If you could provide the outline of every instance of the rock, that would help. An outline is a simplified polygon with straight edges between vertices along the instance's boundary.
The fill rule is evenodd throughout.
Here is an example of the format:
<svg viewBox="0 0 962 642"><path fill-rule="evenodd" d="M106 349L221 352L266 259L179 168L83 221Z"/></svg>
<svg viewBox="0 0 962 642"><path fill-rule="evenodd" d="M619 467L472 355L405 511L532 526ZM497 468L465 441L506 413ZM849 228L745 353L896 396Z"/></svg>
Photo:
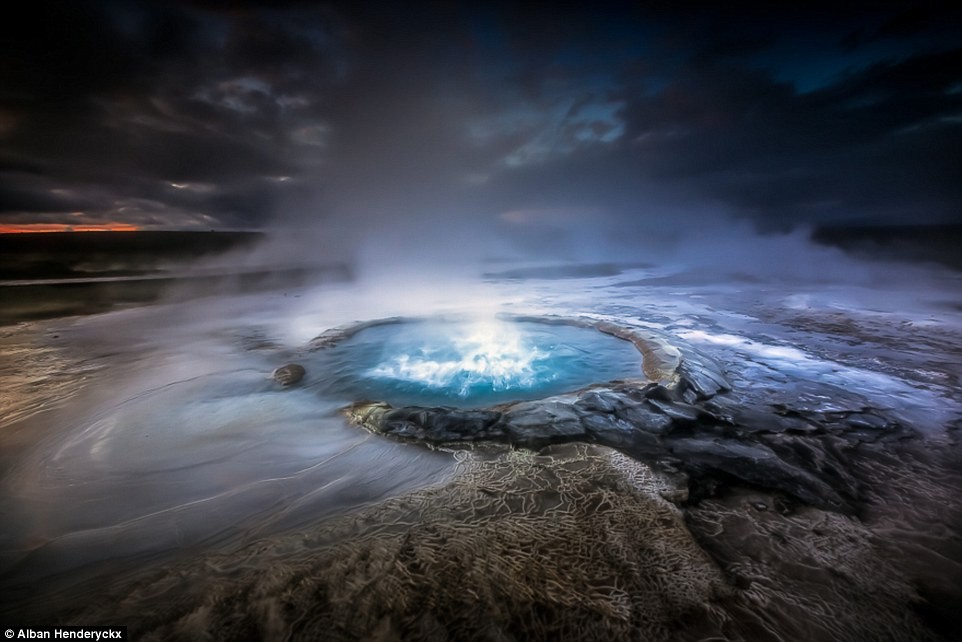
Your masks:
<svg viewBox="0 0 962 642"><path fill-rule="evenodd" d="M618 413L618 417L630 423L640 430L651 433L658 434L662 434L670 431L673 422L669 416L659 412L646 403L635 403L622 409Z"/></svg>
<svg viewBox="0 0 962 642"><path fill-rule="evenodd" d="M714 361L703 355L698 355L693 351L688 351L680 364L679 369L683 393L691 391L695 400L704 400L713 397L721 392L731 391L732 387L723 373L722 368Z"/></svg>
<svg viewBox="0 0 962 642"><path fill-rule="evenodd" d="M849 500L857 500L860 495L859 483L851 474L848 454L853 446L842 436L829 433L822 435L809 435L785 433L759 435L759 439L776 453L780 460L796 468L801 469L830 485L837 494ZM796 493L797 498L803 499Z"/></svg>
<svg viewBox="0 0 962 642"><path fill-rule="evenodd" d="M889 428L890 424L887 420L874 414L863 411L853 413L846 418L846 423L850 426L857 429L882 430Z"/></svg>
<svg viewBox="0 0 962 642"><path fill-rule="evenodd" d="M660 491L660 496L666 500L675 504L682 505L689 500L690 495L687 486L683 487Z"/></svg>
<svg viewBox="0 0 962 642"><path fill-rule="evenodd" d="M280 367L274 370L272 376L275 381L286 387L297 383L302 380L306 373L305 368L299 364L291 363Z"/></svg>
<svg viewBox="0 0 962 642"><path fill-rule="evenodd" d="M400 317L389 317L350 324L328 329L310 341L308 345L308 350L311 351L323 350L334 346L343 341L352 337L363 330L373 327L385 325L391 325L405 322L405 319Z"/></svg>
<svg viewBox="0 0 962 642"><path fill-rule="evenodd" d="M605 392L591 391L581 396L576 405L585 411L591 412L614 413L625 405L624 399L611 392Z"/></svg>
<svg viewBox="0 0 962 642"><path fill-rule="evenodd" d="M603 333L629 341L641 352L644 358L643 369L646 376L653 381L669 381L673 379L681 361L681 352L662 337L638 328L629 328L607 321L598 321L593 324L594 328Z"/></svg>
<svg viewBox="0 0 962 642"><path fill-rule="evenodd" d="M746 483L768 489L775 489L813 506L833 510L844 510L848 508L847 502L829 485L814 475L783 460L770 448L761 444L750 444L712 438L698 437L672 441L669 448L672 454L683 462L684 467L696 482L698 478L713 477L713 473L721 473Z"/></svg>
<svg viewBox="0 0 962 642"><path fill-rule="evenodd" d="M376 431L398 437L418 440L431 443L447 443L504 440L507 434L503 427L498 424L502 413L484 410L464 410L441 407L434 408L407 407L389 410L379 417Z"/></svg>
<svg viewBox="0 0 962 642"><path fill-rule="evenodd" d="M585 416L582 422L590 436L600 443L610 447L617 448L637 458L644 457L655 458L665 451L657 435L637 429L638 427L611 414L595 414Z"/></svg>
<svg viewBox="0 0 962 642"><path fill-rule="evenodd" d="M674 393L666 387L660 384L651 384L643 388L644 396L647 399L653 399L668 402L672 402L676 400Z"/></svg>
<svg viewBox="0 0 962 642"><path fill-rule="evenodd" d="M373 432L381 432L381 424L383 417L392 408L389 404L382 402L358 402L344 409L342 412L352 424L357 425Z"/></svg>
<svg viewBox="0 0 962 642"><path fill-rule="evenodd" d="M682 402L667 402L656 399L650 399L648 403L656 409L674 421L681 423L693 423L698 420L703 411L696 407Z"/></svg>
<svg viewBox="0 0 962 642"><path fill-rule="evenodd" d="M586 437L587 433L582 421L582 416L573 405L549 401L547 402L524 402L516 404L504 414L502 419L506 428L512 437L512 442L518 445L535 445Z"/></svg>
<svg viewBox="0 0 962 642"><path fill-rule="evenodd" d="M747 433L781 433L785 432L802 433L808 433L820 431L820 427L802 417L792 413L785 413L777 414L769 407L745 406L735 409L732 419L740 432Z"/></svg>
<svg viewBox="0 0 962 642"><path fill-rule="evenodd" d="M607 413L593 413L585 416L582 420L582 424L586 429L590 433L603 443L607 443L608 438L619 439L623 436L629 435L636 429L633 425L619 418L613 414Z"/></svg>
<svg viewBox="0 0 962 642"><path fill-rule="evenodd" d="M856 393L836 385L814 382L802 381L783 386L784 393L792 395L792 399L784 405L789 409L802 414L849 413L864 407L864 399ZM772 404L777 408L777 404Z"/></svg>

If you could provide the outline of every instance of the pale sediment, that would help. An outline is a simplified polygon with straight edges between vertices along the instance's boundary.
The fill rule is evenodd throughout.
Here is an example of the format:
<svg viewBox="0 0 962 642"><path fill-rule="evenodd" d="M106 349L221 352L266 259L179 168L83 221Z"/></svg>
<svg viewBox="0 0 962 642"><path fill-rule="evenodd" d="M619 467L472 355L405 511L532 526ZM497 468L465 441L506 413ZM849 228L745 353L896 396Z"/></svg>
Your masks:
<svg viewBox="0 0 962 642"><path fill-rule="evenodd" d="M702 640L707 639L938 640L912 609L920 598L908 578L883 556L869 530L857 518L811 508L786 511L775 494L741 491L682 510L673 501L685 483L606 447L570 444L534 451L501 450L462 454L460 472L448 483L391 499L354 514L324 522L307 532L265 540L230 555L208 555L149 574L73 620L127 624L138 639L514 640Z"/></svg>

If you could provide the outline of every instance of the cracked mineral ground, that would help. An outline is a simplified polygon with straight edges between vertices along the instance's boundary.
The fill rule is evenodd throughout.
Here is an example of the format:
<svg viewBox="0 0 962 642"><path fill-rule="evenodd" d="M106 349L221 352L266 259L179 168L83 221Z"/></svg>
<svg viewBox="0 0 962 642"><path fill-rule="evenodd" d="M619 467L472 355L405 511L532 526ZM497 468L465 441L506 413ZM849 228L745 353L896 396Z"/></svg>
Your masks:
<svg viewBox="0 0 962 642"><path fill-rule="evenodd" d="M180 297L99 314L20 323L2 327L0 486L0 614L4 623L126 624L132 639L529 640L949 640L962 628L962 445L960 274L939 268L906 265L877 278L838 281L608 264L491 269L477 282L392 290L344 281L196 298ZM371 328L451 317L577 327L627 342L639 352L636 373L542 394L501 395L487 403L406 403L404 399L360 398L350 386L335 386L338 346ZM405 359L396 370L436 378L448 371ZM489 368L487 356L472 353L470 368Z"/></svg>

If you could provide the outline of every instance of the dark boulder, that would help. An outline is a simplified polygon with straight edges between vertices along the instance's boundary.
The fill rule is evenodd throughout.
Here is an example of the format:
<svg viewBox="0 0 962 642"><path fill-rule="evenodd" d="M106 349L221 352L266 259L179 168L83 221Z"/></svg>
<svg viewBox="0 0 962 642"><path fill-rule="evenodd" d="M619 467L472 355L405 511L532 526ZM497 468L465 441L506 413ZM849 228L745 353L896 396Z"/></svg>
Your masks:
<svg viewBox="0 0 962 642"><path fill-rule="evenodd" d="M274 370L272 374L272 378L283 386L289 386L297 383L301 381L307 372L304 367L295 363L291 363L280 367Z"/></svg>

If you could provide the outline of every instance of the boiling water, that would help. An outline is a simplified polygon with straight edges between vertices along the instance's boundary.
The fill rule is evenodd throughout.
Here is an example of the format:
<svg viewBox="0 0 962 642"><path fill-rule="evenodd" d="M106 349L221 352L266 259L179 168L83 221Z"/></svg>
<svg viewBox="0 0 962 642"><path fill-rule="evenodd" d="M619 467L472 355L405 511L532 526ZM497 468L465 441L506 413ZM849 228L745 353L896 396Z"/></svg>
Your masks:
<svg viewBox="0 0 962 642"><path fill-rule="evenodd" d="M324 394L361 400L381 400L396 405L448 405L474 407L513 400L532 399L574 390L595 383L618 379L642 377L641 356L631 343L585 328L529 322L491 321L472 322L429 321L384 325L368 328L330 349L313 353L306 363L308 369L326 373L326 377L315 384Z"/></svg>

